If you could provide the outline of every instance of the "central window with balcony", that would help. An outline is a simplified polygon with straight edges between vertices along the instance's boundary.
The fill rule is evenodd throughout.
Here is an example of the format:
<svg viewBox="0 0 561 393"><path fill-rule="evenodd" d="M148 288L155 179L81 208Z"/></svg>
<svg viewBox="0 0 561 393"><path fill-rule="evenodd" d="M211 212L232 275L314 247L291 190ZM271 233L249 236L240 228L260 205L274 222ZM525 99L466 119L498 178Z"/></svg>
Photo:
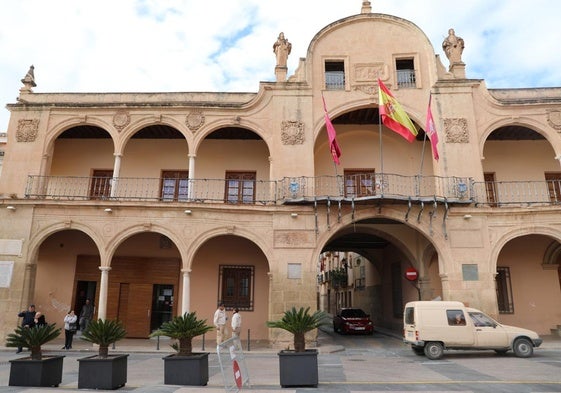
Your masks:
<svg viewBox="0 0 561 393"><path fill-rule="evenodd" d="M225 201L229 203L238 204L254 204L255 198L256 172L226 172L225 179L226 177Z"/></svg>
<svg viewBox="0 0 561 393"><path fill-rule="evenodd" d="M345 197L349 198L353 198L371 196L375 195L375 169L353 169L344 171L345 185Z"/></svg>
<svg viewBox="0 0 561 393"><path fill-rule="evenodd" d="M188 171L175 170L177 171L162 171L161 190L161 197L162 201L186 201L188 198Z"/></svg>

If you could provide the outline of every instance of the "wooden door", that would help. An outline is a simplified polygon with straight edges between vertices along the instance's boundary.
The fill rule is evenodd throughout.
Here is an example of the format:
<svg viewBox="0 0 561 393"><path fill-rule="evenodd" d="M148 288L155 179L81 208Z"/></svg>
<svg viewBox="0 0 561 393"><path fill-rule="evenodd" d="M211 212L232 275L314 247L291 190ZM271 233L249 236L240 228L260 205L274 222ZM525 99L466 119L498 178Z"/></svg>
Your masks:
<svg viewBox="0 0 561 393"><path fill-rule="evenodd" d="M129 283L120 285L129 287L120 293L119 305L119 317L123 322L127 331L127 338L148 338L150 331L150 327L152 299L153 284L149 283L145 284L139 283ZM123 303L123 307L121 307L121 295ZM124 312L121 317L121 310Z"/></svg>

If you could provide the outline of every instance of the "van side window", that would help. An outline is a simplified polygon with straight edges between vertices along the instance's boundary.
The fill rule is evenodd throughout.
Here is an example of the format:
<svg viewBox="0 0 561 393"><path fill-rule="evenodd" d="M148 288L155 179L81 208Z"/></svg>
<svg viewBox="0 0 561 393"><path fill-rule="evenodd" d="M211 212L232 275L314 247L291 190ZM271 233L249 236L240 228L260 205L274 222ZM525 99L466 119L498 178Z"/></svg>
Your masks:
<svg viewBox="0 0 561 393"><path fill-rule="evenodd" d="M496 322L486 315L480 312L470 312L469 314L475 326L487 326L491 327L496 326Z"/></svg>
<svg viewBox="0 0 561 393"><path fill-rule="evenodd" d="M449 325L454 326L465 326L466 324L465 316L462 310L447 310L447 317Z"/></svg>

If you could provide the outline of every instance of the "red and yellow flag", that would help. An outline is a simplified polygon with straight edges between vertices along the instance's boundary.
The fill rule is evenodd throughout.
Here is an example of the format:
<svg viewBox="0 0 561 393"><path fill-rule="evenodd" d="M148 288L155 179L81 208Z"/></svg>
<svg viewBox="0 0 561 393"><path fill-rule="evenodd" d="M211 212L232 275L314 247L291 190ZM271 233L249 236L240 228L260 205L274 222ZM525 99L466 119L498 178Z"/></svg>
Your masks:
<svg viewBox="0 0 561 393"><path fill-rule="evenodd" d="M333 160L336 164L340 164L339 158L341 155L341 151L336 139L336 132L334 127L330 119L328 114L324 97L322 94L322 99L326 126L329 142L330 149L332 156Z"/></svg>
<svg viewBox="0 0 561 393"><path fill-rule="evenodd" d="M402 136L409 142L413 142L418 132L409 117L400 105L380 79L378 79L379 89L379 109L382 121L384 125Z"/></svg>

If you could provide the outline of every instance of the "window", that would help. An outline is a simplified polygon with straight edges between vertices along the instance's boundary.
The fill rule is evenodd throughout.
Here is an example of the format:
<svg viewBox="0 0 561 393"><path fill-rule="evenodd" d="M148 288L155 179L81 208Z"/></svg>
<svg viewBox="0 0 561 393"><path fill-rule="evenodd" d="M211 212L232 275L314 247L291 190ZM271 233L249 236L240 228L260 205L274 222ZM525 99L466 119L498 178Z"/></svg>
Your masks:
<svg viewBox="0 0 561 393"><path fill-rule="evenodd" d="M255 190L256 172L226 172L226 180L225 201L231 203L239 203L250 204L255 202Z"/></svg>
<svg viewBox="0 0 561 393"><path fill-rule="evenodd" d="M353 169L344 171L345 187L345 197L352 198L371 196L375 195L375 170L371 169Z"/></svg>
<svg viewBox="0 0 561 393"><path fill-rule="evenodd" d="M487 199L489 206L493 207L497 207L497 193L496 184L495 173L484 173L484 180Z"/></svg>
<svg viewBox="0 0 561 393"><path fill-rule="evenodd" d="M462 310L446 310L448 322L449 325L454 326L465 326L466 324L465 316Z"/></svg>
<svg viewBox="0 0 561 393"><path fill-rule="evenodd" d="M414 58L403 58L401 59L396 59L397 82L398 88L416 88L416 78L414 66Z"/></svg>
<svg viewBox="0 0 561 393"><path fill-rule="evenodd" d="M164 201L186 201L188 198L188 171L176 170L172 171L162 171L161 182L161 199Z"/></svg>
<svg viewBox="0 0 561 393"><path fill-rule="evenodd" d="M90 199L108 199L111 195L111 184L113 176L113 170L101 170L93 169L92 176L90 188Z"/></svg>
<svg viewBox="0 0 561 393"><path fill-rule="evenodd" d="M328 90L345 90L345 76L344 61L325 61L325 88Z"/></svg>
<svg viewBox="0 0 561 393"><path fill-rule="evenodd" d="M230 309L236 307L242 310L253 311L254 279L254 266L220 265L219 280L219 302L223 302L226 308Z"/></svg>
<svg viewBox="0 0 561 393"><path fill-rule="evenodd" d="M497 267L496 286L497 298L499 313L506 314L513 314L514 310L513 299L509 267Z"/></svg>
<svg viewBox="0 0 561 393"><path fill-rule="evenodd" d="M557 203L561 202L561 173L557 172L552 172L548 173L545 173L545 177L547 184L551 203Z"/></svg>

